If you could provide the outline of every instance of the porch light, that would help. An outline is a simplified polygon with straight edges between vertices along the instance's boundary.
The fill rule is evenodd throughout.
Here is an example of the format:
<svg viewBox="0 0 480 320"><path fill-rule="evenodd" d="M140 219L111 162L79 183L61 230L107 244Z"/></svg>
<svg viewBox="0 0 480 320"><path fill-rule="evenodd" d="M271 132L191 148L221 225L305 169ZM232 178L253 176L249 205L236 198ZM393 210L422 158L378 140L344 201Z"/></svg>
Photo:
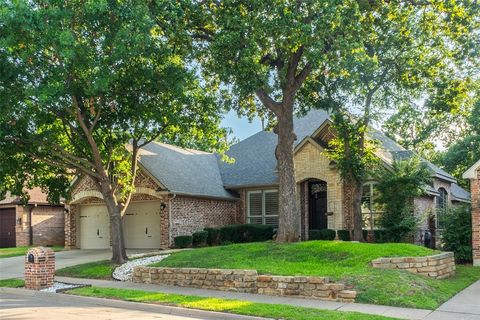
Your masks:
<svg viewBox="0 0 480 320"><path fill-rule="evenodd" d="M160 209L163 210L166 208L166 204L162 202L160 205Z"/></svg>
<svg viewBox="0 0 480 320"><path fill-rule="evenodd" d="M22 218L20 217L19 216L16 220L17 225L21 225L22 223Z"/></svg>

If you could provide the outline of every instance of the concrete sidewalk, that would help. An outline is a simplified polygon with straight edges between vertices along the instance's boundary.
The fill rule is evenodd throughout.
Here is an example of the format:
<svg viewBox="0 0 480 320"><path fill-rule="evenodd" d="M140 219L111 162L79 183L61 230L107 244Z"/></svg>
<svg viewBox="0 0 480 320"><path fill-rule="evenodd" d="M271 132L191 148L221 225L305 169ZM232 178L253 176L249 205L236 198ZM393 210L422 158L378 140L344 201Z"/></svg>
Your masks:
<svg viewBox="0 0 480 320"><path fill-rule="evenodd" d="M261 303L290 305L328 310L347 311L353 311L367 314L387 316L397 318L413 320L418 320L426 318L433 311L429 310L402 308L396 307L355 303L348 303L324 301L313 299L271 296L255 294L241 293L202 289L182 287L126 282L103 280L84 279L60 277L56 277L56 281L79 284L89 284L93 286L123 289L131 289L167 293L186 295L192 295L204 297L211 297L240 300Z"/></svg>
<svg viewBox="0 0 480 320"><path fill-rule="evenodd" d="M453 297L442 305L428 316L424 319L433 320L480 320L480 280L479 280Z"/></svg>

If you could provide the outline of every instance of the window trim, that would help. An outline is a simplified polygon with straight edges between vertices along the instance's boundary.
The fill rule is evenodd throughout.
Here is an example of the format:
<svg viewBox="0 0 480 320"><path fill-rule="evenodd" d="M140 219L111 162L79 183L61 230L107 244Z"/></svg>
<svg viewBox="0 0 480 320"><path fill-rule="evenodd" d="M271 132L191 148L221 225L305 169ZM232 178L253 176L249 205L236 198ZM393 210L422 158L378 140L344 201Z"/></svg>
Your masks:
<svg viewBox="0 0 480 320"><path fill-rule="evenodd" d="M273 215L269 214L268 216L266 213L266 202L265 195L268 193L276 193L278 196L279 190L277 189L263 189L259 190L248 190L247 193L246 201L247 213L247 223L251 223L251 217L257 218L261 217L262 221L262 224L266 224L266 218L277 217L278 219L279 215L280 214ZM261 194L261 202L262 202L261 206L262 210L261 215L251 215L250 202L250 195L252 194Z"/></svg>
<svg viewBox="0 0 480 320"><path fill-rule="evenodd" d="M364 191L367 186L369 190L369 206L368 208L369 212L367 212L363 211L363 200L362 203L362 219L364 215L369 217L367 222L369 225L364 227L370 230L371 226L370 227L370 223L373 223L373 229L378 229L378 227L375 221L380 216L384 213L384 210L382 210L378 211L373 208L375 208L374 201L374 185L378 184L378 182L376 181L368 181L363 184ZM363 199L363 195L362 193L362 197Z"/></svg>

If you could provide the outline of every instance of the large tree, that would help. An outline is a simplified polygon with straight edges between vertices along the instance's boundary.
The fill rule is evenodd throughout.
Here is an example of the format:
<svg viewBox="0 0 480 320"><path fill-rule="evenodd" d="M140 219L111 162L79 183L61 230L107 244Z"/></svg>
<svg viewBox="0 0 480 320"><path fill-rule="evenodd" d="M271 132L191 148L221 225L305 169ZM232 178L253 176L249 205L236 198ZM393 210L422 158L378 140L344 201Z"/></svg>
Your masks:
<svg viewBox="0 0 480 320"><path fill-rule="evenodd" d="M274 131L278 136L278 142L275 154L278 162L279 190L279 228L276 240L283 242L299 241L300 235L300 219L299 210L296 200L296 185L294 167L293 148L296 138L293 126L294 113L307 95L301 88L312 86L317 79L316 75L326 72L330 64L335 64L338 59L338 52L347 52L356 46L358 34L358 23L362 9L356 0L341 1L335 0L322 1L318 0L302 1L276 0L232 0L222 1L209 0L196 2L192 11L199 14L191 16L192 34L203 54L199 58L205 69L204 75L216 77L220 82L226 94L226 102L241 114L251 115L257 113L274 115Z"/></svg>
<svg viewBox="0 0 480 320"><path fill-rule="evenodd" d="M456 73L458 64L465 61L469 53L465 48L471 43L476 20L470 15L478 9L468 2L455 4L440 1L395 3L379 2L364 3L359 25L360 36L354 51L340 53L339 63L326 73L322 74L319 82L323 85L314 91L320 99L318 103L332 110L337 134L331 145L329 155L337 164L343 178L353 188L353 223L355 240L363 241L361 202L364 184L374 163L375 133L371 126L375 122L381 122L383 112L395 110L396 106L422 98L426 99L437 108L443 107L447 104L451 108L459 104L466 95L465 82L461 75Z"/></svg>
<svg viewBox="0 0 480 320"><path fill-rule="evenodd" d="M91 178L101 193L109 214L112 239L112 262L118 264L127 260L121 220L132 196L140 149L155 139L160 139L191 144L196 140L204 148L222 147L224 132L218 128L219 119L217 107L196 78L197 72L191 68L194 64L188 62L190 49L183 32L181 11L175 1L159 1L148 4L143 1L25 1L3 1L0 10L0 179L1 191L9 190L16 194L22 194L28 186L37 185L49 192L51 201L58 201L60 196L68 196L66 189L72 175L78 175Z"/></svg>

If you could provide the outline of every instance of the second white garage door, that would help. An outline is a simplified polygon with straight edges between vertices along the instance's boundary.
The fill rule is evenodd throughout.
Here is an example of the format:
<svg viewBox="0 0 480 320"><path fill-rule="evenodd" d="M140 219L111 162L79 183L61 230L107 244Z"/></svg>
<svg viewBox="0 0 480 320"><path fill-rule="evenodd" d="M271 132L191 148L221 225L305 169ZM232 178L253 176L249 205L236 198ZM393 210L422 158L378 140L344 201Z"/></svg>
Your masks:
<svg viewBox="0 0 480 320"><path fill-rule="evenodd" d="M160 202L137 202L135 203L130 203L126 211L124 218L124 226L125 242L126 248L133 249L158 249L160 246Z"/></svg>

